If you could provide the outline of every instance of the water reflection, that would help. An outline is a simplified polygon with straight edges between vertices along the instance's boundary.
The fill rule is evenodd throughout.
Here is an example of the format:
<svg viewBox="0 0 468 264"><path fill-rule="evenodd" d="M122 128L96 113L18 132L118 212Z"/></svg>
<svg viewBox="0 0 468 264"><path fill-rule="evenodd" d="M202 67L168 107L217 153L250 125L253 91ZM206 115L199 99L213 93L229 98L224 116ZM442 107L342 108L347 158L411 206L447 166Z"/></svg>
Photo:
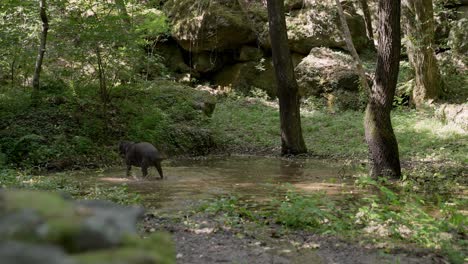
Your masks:
<svg viewBox="0 0 468 264"><path fill-rule="evenodd" d="M308 192L317 191L325 191L331 194L341 193L346 186L338 177L340 168L337 163L331 164L325 160L302 159L298 160L268 157L232 156L228 157L215 157L200 159L181 159L163 163L163 167L166 176L164 180L159 180L155 170L150 171L151 178L137 181L131 178L125 178L125 171L123 167L105 172L98 175L88 175L95 180L115 185L127 183L133 191L142 194L145 205L161 210L181 210L186 206L198 202L203 199L211 198L223 195L233 195L240 196L246 199L261 200L277 198L285 193L285 184L290 184L300 190ZM133 169L134 174L141 176L141 172L137 169Z"/></svg>

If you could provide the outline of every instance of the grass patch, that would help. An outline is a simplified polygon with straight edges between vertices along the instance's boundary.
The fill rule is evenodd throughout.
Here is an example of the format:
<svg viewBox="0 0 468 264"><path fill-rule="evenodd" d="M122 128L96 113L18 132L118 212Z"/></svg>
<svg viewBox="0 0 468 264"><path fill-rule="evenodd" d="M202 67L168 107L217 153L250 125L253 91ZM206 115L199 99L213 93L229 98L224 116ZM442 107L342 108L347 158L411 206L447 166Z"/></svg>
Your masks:
<svg viewBox="0 0 468 264"><path fill-rule="evenodd" d="M278 150L280 145L279 111L276 102L255 98L240 98L234 100L229 98L219 101L210 125L217 143L229 150L240 152L244 150L260 151L265 149ZM415 160L439 162L451 161L460 164L468 162L466 155L468 135L460 129L444 123L435 118L431 112L418 112L406 109L395 109L392 113L392 120L397 139L399 143L401 161L411 161ZM324 156L360 160L367 158L367 149L364 138L363 113L359 111L346 111L335 114L328 113L324 110L303 109L301 117L304 140L310 152Z"/></svg>
<svg viewBox="0 0 468 264"><path fill-rule="evenodd" d="M408 244L440 251L456 263L462 263L467 254L466 247L466 231L467 219L462 210L468 205L466 199L448 197L435 203L426 202L425 197L411 192L406 192L404 187L391 185L383 180L375 181L365 176L356 181L357 186L369 194L363 195L347 196L334 200L320 193L308 194L301 193L291 188L284 197L267 202L261 206L252 207L237 197L225 197L205 203L199 210L217 217L225 224L242 227L247 222L252 222L260 226L275 224L286 230L298 230L315 233L336 235L340 237L358 239L368 243L382 243L389 247L395 245Z"/></svg>
<svg viewBox="0 0 468 264"><path fill-rule="evenodd" d="M28 173L12 170L4 169L0 171L0 186L3 188L12 188L58 192L69 195L75 199L94 200L107 200L126 205L131 204L141 204L141 196L129 190L126 184L116 186L112 186L101 184L82 183L72 179L63 173L44 176L35 176Z"/></svg>

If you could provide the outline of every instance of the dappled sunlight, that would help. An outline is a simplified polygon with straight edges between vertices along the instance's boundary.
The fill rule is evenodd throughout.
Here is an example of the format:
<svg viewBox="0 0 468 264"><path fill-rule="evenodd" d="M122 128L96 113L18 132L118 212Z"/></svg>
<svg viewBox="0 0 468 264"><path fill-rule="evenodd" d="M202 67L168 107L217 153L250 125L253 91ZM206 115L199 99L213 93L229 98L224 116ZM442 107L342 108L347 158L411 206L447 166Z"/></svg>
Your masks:
<svg viewBox="0 0 468 264"><path fill-rule="evenodd" d="M126 178L110 177L104 177L99 179L101 181L112 183L121 183L135 181L135 179L130 178Z"/></svg>
<svg viewBox="0 0 468 264"><path fill-rule="evenodd" d="M345 192L349 192L348 188L344 184L340 183L328 183L316 182L313 182L309 183L299 183L293 184L291 185L301 191L311 192L315 192L320 191L324 192L328 195L334 195L341 194Z"/></svg>
<svg viewBox="0 0 468 264"><path fill-rule="evenodd" d="M437 120L433 119L424 119L414 123L413 128L415 132L424 132L429 133L440 138L445 139L461 135L468 136L468 132L464 130L458 126L451 123L447 124L443 124L443 123Z"/></svg>

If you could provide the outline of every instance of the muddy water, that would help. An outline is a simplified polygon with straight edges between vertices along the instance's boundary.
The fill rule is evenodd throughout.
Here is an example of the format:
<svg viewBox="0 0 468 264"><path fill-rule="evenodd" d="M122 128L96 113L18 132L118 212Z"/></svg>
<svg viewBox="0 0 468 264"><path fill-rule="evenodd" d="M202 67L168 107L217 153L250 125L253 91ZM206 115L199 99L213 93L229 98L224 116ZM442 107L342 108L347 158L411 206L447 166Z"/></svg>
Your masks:
<svg viewBox="0 0 468 264"><path fill-rule="evenodd" d="M160 180L155 169L150 169L150 178L137 180L125 177L125 168L118 168L94 175L88 175L96 180L114 185L125 183L134 191L142 195L144 204L159 211L166 211L181 210L187 206L195 204L202 200L227 195L234 195L245 199L259 201L276 198L284 194L289 184L305 192L324 191L329 194L337 194L351 190L346 180L343 180L345 166L330 161L307 159L296 160L268 157L236 156L228 157L214 157L199 159L183 159L163 162L163 168L165 175L165 180ZM141 177L140 169L134 167L132 173L136 176Z"/></svg>

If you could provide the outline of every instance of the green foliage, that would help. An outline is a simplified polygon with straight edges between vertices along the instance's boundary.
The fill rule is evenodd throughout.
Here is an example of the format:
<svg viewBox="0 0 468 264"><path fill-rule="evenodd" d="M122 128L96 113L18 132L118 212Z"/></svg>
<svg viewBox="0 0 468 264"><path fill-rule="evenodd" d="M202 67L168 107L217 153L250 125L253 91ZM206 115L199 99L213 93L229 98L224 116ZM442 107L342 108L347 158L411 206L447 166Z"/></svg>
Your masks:
<svg viewBox="0 0 468 264"><path fill-rule="evenodd" d="M313 194L309 196L305 196L290 190L282 200L273 200L273 206L278 205L278 209L274 212L273 217L276 222L291 228L298 229L318 231L324 233L331 233L336 234L350 229L351 218L344 211L342 215L340 210L336 211L336 206L333 201L323 198L327 196L322 193Z"/></svg>
<svg viewBox="0 0 468 264"><path fill-rule="evenodd" d="M152 143L168 154L180 153L187 154L206 154L214 145L211 132L208 127L209 119L198 106L214 100L208 93L191 90L187 92L191 88L170 82L137 83L131 86L121 85L114 90L112 102L104 108L98 97L94 86L80 88L71 93L71 89L62 82L45 82L47 88L40 92L40 97L35 106L31 104L29 91L13 92L9 88L4 94L0 92L0 109L6 109L0 116L0 162L15 166L59 170L67 168L74 168L112 165L119 161L116 152L117 142L121 140L146 141Z"/></svg>
<svg viewBox="0 0 468 264"><path fill-rule="evenodd" d="M415 75L414 70L411 66L409 62L405 61L400 62L400 66L399 70L398 81L395 96L393 102L393 106L397 107L400 106L409 106L409 100L412 95L412 91L414 86L414 79Z"/></svg>
<svg viewBox="0 0 468 264"><path fill-rule="evenodd" d="M235 225L252 222L262 225L273 222L287 228L311 231L326 234L333 234L345 237L354 237L358 235L363 239L371 241L384 241L388 244L392 242L401 243L413 243L423 247L441 249L448 255L455 259L463 259L465 241L463 239L466 229L467 219L460 210L468 205L466 200L453 198L442 200L437 204L430 204L420 195L403 191L390 185L383 179L377 181L367 177L360 177L356 183L357 187L371 192L363 196L350 196L338 198L331 200L329 196L320 193L306 194L289 189L284 197L266 202L260 206L252 206L237 197L230 196L211 201L201 206L198 210L220 217L225 224Z"/></svg>
<svg viewBox="0 0 468 264"><path fill-rule="evenodd" d="M157 37L160 35L168 34L170 30L169 23L167 18L164 13L158 10L154 9L144 9L136 16L136 20L140 20L135 29L135 32L140 35L144 38L152 38Z"/></svg>
<svg viewBox="0 0 468 264"><path fill-rule="evenodd" d="M229 225L236 226L241 226L247 221L257 221L263 218L262 216L259 216L259 212L254 209L256 204L251 201L246 201L236 196L229 196L227 197L221 197L218 199L214 199L201 204L197 210L203 212L213 215L217 215L221 217L224 222Z"/></svg>
<svg viewBox="0 0 468 264"><path fill-rule="evenodd" d="M123 185L109 187L109 186L100 185L96 185L88 188L86 194L82 197L85 199L94 200L98 199L107 200L117 203L122 204L137 204L141 203L141 197L133 192L129 190L128 186L125 184L121 184Z"/></svg>

